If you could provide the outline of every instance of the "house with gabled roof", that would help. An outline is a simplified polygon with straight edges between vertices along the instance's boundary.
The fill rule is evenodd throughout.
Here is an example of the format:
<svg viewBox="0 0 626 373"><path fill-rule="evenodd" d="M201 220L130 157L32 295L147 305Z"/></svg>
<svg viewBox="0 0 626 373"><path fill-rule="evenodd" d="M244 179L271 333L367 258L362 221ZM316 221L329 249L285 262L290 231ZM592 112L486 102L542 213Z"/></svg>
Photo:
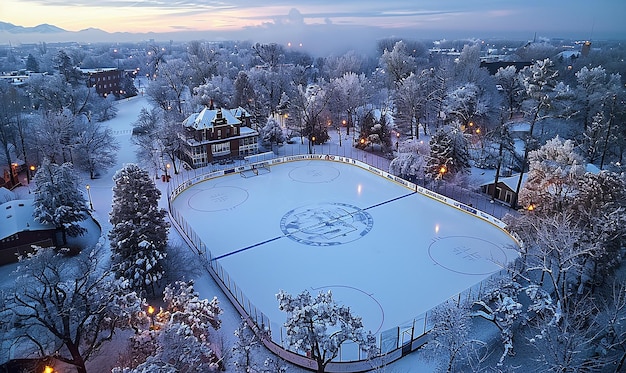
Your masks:
<svg viewBox="0 0 626 373"><path fill-rule="evenodd" d="M183 130L180 136L183 141L184 145L181 157L193 168L203 167L210 163L224 159L230 159L242 157L258 153L258 141L259 133L250 127L251 115L244 109L240 107L233 109L212 108L214 107L205 107L202 111L192 114L182 122Z"/></svg>
<svg viewBox="0 0 626 373"><path fill-rule="evenodd" d="M17 262L17 255L22 255L28 252L32 251L32 245L44 247L57 246L57 230L55 226L50 224L44 224L36 222L33 216L34 208L32 199L18 199L0 204L0 265Z"/></svg>

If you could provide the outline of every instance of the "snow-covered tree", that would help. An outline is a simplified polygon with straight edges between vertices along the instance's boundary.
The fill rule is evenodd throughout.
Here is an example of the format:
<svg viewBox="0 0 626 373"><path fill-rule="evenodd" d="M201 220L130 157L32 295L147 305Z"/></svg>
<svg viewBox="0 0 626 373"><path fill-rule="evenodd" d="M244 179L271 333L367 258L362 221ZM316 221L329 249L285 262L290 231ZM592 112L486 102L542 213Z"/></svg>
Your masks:
<svg viewBox="0 0 626 373"><path fill-rule="evenodd" d="M80 373L86 373L85 363L97 355L98 349L106 342L111 340L117 329L129 327L131 320L141 309L142 300L126 286L125 281L117 281L109 270L103 269L102 254L99 250L85 250L77 256L71 257L50 248L37 248L35 252L21 259L18 267L14 273L15 279L12 287L4 292L6 308L0 311L11 322L3 325L0 331L0 339L10 339L15 344L41 358L49 357L73 366Z"/></svg>
<svg viewBox="0 0 626 373"><path fill-rule="evenodd" d="M301 138L306 137L312 142L313 137L315 137L315 143L325 143L328 139L327 126L322 115L327 109L327 105L331 97L328 93L325 88L319 85L310 85L308 86L299 86L294 94L290 99L289 112L289 116L292 122L299 126L298 130Z"/></svg>
<svg viewBox="0 0 626 373"><path fill-rule="evenodd" d="M520 105L521 97L524 88L520 80L519 75L514 65L513 66L503 67L496 72L495 77L501 93L504 97L507 105L510 119L512 118L514 112L518 110Z"/></svg>
<svg viewBox="0 0 626 373"><path fill-rule="evenodd" d="M114 137L111 129L97 122L83 121L76 125L76 142L75 146L76 152L73 153L74 158L74 162L79 168L89 172L91 180L100 172L107 169L115 164L117 160L117 153L121 146Z"/></svg>
<svg viewBox="0 0 626 373"><path fill-rule="evenodd" d="M75 237L83 234L87 230L79 224L88 218L88 208L84 196L78 188L78 178L74 171L71 163L64 163L60 165L54 164L45 159L34 176L35 186L34 210L33 214L36 221L47 224L51 224L61 231L63 236L63 244L67 243L67 236Z"/></svg>
<svg viewBox="0 0 626 373"><path fill-rule="evenodd" d="M159 140L157 134L163 121L163 111L156 107L149 110L142 108L138 117L137 121L133 123L133 135L130 140L136 147L135 153L139 162L155 172L155 177L158 178L159 171L163 166L162 157L159 156Z"/></svg>
<svg viewBox="0 0 626 373"><path fill-rule="evenodd" d="M528 178L519 196L519 201L525 206L533 206L534 211L544 211L548 213L552 211L562 211L566 202L576 193L578 180L585 172L582 157L575 152L574 142L570 140L563 141L559 137L555 137L540 148L529 153L529 165Z"/></svg>
<svg viewBox="0 0 626 373"><path fill-rule="evenodd" d="M131 337L131 347L127 357L123 359L124 367L115 368L112 372L174 372L181 373L204 372L213 372L221 369L221 352L216 347L216 342L213 336L222 324L219 316L222 312L216 297L211 300L200 299L192 281L188 282L180 281L166 287L164 293L164 299L165 307L156 312L151 306L141 312L136 327L138 332Z"/></svg>
<svg viewBox="0 0 626 373"><path fill-rule="evenodd" d="M402 80L410 75L410 73L414 71L415 67L415 58L408 53L407 47L404 41L401 40L396 42L391 50L385 49L379 63L380 65L385 71L388 77L389 82L393 85L398 85Z"/></svg>
<svg viewBox="0 0 626 373"><path fill-rule="evenodd" d="M212 78L208 79L202 84L195 88L193 92L194 94L193 99L197 105L210 107L210 104L213 103L214 107L218 107L227 108L231 106L231 100L235 92L235 88L232 79L222 76L213 76Z"/></svg>
<svg viewBox="0 0 626 373"><path fill-rule="evenodd" d="M337 116L336 120L342 118L346 118L346 134L350 135L350 128L355 126L357 109L365 105L369 95L366 84L367 80L364 74L358 75L352 72L348 72L342 76L331 80L331 88L333 99L329 102L331 109Z"/></svg>
<svg viewBox="0 0 626 373"><path fill-rule="evenodd" d="M474 351L481 346L483 342L473 339L470 332L471 324L471 313L468 305L457 301L450 300L430 311L430 321L432 328L429 333L431 339L427 344L427 348L434 353L435 359L440 362L439 371L452 372L458 371L460 362L464 361L470 357Z"/></svg>
<svg viewBox="0 0 626 373"><path fill-rule="evenodd" d="M259 338L244 319L234 333L237 338L233 346L234 359L233 363L237 372L246 373L258 372L260 370L260 366L256 360L262 346Z"/></svg>
<svg viewBox="0 0 626 373"><path fill-rule="evenodd" d="M349 307L338 305L334 300L331 292L321 292L313 298L308 291L304 291L295 297L281 290L277 295L280 310L286 312L288 316L284 325L286 329L288 343L291 348L297 351L306 352L317 364L317 373L323 373L328 363L338 356L341 344L347 341L352 341L358 343L360 348L367 354L373 354L375 350L375 339L371 333L365 333L361 317L353 315Z"/></svg>
<svg viewBox="0 0 626 373"><path fill-rule="evenodd" d="M425 118L428 105L433 99L430 88L434 74L434 69L422 70L419 74L410 73L410 75L399 82L397 90L395 91L394 102L395 108L397 113L395 123L399 129L413 137L419 138L419 131L420 121ZM422 123L424 135L427 135L427 124Z"/></svg>
<svg viewBox="0 0 626 373"><path fill-rule="evenodd" d="M71 114L69 110L63 110L61 111L54 111L46 112L39 116L36 125L38 129L35 133L35 143L40 157L49 159L51 163L60 163L72 161L71 151L75 117Z"/></svg>
<svg viewBox="0 0 626 373"><path fill-rule="evenodd" d="M165 211L157 206L161 193L156 187L146 171L133 164L128 164L114 175L113 204L110 219L112 227L109 233L111 243L113 267L118 277L122 277L129 280L133 289L154 293L155 285L163 278L163 261L166 255L167 237L169 225L165 220Z"/></svg>
<svg viewBox="0 0 626 373"><path fill-rule="evenodd" d="M278 122L272 117L270 117L260 131L262 145L272 147L274 143L278 144L286 141L283 131Z"/></svg>
<svg viewBox="0 0 626 373"><path fill-rule="evenodd" d="M432 178L442 178L446 175L453 175L466 172L470 166L467 136L460 130L458 123L451 125L447 125L439 128L435 134L431 137L430 144L430 154L427 165L428 173Z"/></svg>
<svg viewBox="0 0 626 373"><path fill-rule="evenodd" d="M584 130L587 130L592 121L595 114L602 109L602 105L607 97L608 93L607 78L606 70L601 66L590 68L584 66L575 74L577 83L576 88L576 96L580 109Z"/></svg>
<svg viewBox="0 0 626 373"><path fill-rule="evenodd" d="M251 104L255 97L255 92L254 87L251 82L248 75L245 71L240 71L237 76L234 82L234 95L232 101L232 107L242 107L246 109L252 109Z"/></svg>
<svg viewBox="0 0 626 373"><path fill-rule="evenodd" d="M458 121L464 130L469 127L469 123L479 120L487 114L489 108L482 96L478 86L472 83L466 83L448 92L443 104L443 110L446 116L446 122L451 123Z"/></svg>
<svg viewBox="0 0 626 373"><path fill-rule="evenodd" d="M419 141L408 141L404 144L399 144L398 149L398 156L391 161L389 167L389 171L390 173L411 181L425 178L427 170L427 162L430 152L430 147L427 142Z"/></svg>

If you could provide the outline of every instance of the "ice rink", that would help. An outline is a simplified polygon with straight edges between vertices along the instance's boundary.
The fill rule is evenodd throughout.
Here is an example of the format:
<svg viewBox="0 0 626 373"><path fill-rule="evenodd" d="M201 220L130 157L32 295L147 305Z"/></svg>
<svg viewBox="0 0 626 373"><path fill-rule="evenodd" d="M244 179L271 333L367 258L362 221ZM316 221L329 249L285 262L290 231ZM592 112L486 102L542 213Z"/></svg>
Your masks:
<svg viewBox="0 0 626 373"><path fill-rule="evenodd" d="M244 177L237 172L193 185L172 200L172 207L178 211L211 251L213 258L225 269L247 298L271 320L273 330L284 322L286 315L278 309L276 295L281 289L293 294L308 290L314 295L321 291L331 290L336 300L352 309L354 313L362 317L367 330L378 333L401 325L486 278L517 257L517 243L501 229L471 214L445 204L364 169L345 163L320 160L303 160L271 166L269 173L262 169L256 175L247 170Z"/></svg>

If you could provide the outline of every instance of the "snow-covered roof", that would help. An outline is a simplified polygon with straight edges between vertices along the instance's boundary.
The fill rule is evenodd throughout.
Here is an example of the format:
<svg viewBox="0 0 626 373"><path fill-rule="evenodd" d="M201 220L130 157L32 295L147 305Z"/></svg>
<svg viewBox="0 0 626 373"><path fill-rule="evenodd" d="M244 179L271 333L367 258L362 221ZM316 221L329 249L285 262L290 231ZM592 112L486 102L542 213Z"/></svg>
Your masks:
<svg viewBox="0 0 626 373"><path fill-rule="evenodd" d="M515 123L511 123L509 126L510 131L513 132L530 132L530 123L526 122L519 122Z"/></svg>
<svg viewBox="0 0 626 373"><path fill-rule="evenodd" d="M225 120L225 123L218 123L221 125L240 125L241 121L229 110L222 110L221 108L215 109L210 109L206 107L198 113L194 113L182 122L184 127L190 127L197 130L212 128L219 120Z"/></svg>
<svg viewBox="0 0 626 373"><path fill-rule="evenodd" d="M33 217L34 208L32 199L25 200L13 200L0 205L0 240L20 232L30 230L45 230L54 229L54 226L47 224L42 224L35 221Z"/></svg>
<svg viewBox="0 0 626 373"><path fill-rule="evenodd" d="M517 174L507 177L502 177L498 179L498 182L501 183L505 184L509 189L515 191L517 187L517 184L519 180L520 176L519 174ZM489 185L494 183L495 179L493 179L489 181L482 184L480 185L482 186ZM527 179L527 174L522 175L522 186L524 185Z"/></svg>
<svg viewBox="0 0 626 373"><path fill-rule="evenodd" d="M586 166L586 172L588 172L594 174L599 174L601 170L596 166L594 164L588 163Z"/></svg>
<svg viewBox="0 0 626 373"><path fill-rule="evenodd" d="M4 187L0 187L0 203L4 203L15 199L16 198L15 193L14 193L6 188Z"/></svg>

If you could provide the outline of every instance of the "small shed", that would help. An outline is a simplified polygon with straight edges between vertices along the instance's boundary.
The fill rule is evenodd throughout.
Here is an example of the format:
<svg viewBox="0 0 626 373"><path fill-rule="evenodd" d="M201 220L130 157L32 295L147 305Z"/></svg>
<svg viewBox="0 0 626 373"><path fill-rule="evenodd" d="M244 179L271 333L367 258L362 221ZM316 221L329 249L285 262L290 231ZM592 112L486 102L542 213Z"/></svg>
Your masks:
<svg viewBox="0 0 626 373"><path fill-rule="evenodd" d="M16 262L17 256L32 251L32 245L48 247L57 245L57 229L52 225L39 223L34 220L33 215L34 208L32 199L14 200L0 204L0 265Z"/></svg>
<svg viewBox="0 0 626 373"><path fill-rule="evenodd" d="M496 187L495 180L481 184L481 191L490 196L494 196L495 199L510 206L516 198L516 189L520 178L520 174L516 174L511 176L498 178L498 183ZM527 177L525 173L522 177L522 187L526 181ZM495 189L495 197L494 194L494 187Z"/></svg>

